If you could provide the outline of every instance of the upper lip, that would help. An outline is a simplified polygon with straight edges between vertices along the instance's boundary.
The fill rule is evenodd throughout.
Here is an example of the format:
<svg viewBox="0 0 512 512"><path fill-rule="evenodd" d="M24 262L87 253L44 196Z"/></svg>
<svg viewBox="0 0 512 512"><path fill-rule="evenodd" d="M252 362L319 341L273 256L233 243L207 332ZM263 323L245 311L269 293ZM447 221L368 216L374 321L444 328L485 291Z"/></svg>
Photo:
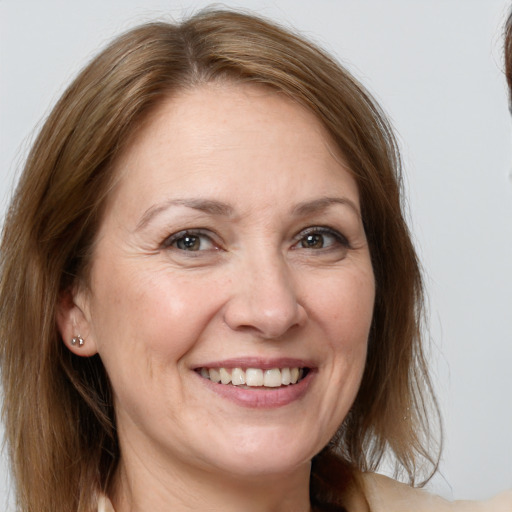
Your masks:
<svg viewBox="0 0 512 512"><path fill-rule="evenodd" d="M287 357L273 358L251 357L236 357L222 360L211 361L195 366L194 369L207 368L257 368L265 370L265 369L282 368L291 368L295 367L312 369L316 366L311 360Z"/></svg>

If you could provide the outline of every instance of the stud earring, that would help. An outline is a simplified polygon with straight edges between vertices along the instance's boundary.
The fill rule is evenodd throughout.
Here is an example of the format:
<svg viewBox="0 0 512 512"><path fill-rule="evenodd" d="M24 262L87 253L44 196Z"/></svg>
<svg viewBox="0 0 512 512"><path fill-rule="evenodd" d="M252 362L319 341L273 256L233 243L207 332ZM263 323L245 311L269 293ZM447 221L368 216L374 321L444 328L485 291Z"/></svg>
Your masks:
<svg viewBox="0 0 512 512"><path fill-rule="evenodd" d="M80 348L84 345L85 342L83 338L79 335L75 336L74 336L71 341L71 345L74 346L78 345L79 349Z"/></svg>

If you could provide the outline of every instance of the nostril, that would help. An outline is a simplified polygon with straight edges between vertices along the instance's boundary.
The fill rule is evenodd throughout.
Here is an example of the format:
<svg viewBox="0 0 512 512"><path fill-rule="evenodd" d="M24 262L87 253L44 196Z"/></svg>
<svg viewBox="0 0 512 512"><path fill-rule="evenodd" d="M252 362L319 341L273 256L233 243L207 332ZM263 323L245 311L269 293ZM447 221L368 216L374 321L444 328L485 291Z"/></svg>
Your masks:
<svg viewBox="0 0 512 512"><path fill-rule="evenodd" d="M307 316L303 307L297 304L259 304L253 299L243 301L239 298L235 298L228 304L224 314L224 321L232 330L244 332L253 332L259 337L263 339L275 339L280 338L292 329L304 326Z"/></svg>

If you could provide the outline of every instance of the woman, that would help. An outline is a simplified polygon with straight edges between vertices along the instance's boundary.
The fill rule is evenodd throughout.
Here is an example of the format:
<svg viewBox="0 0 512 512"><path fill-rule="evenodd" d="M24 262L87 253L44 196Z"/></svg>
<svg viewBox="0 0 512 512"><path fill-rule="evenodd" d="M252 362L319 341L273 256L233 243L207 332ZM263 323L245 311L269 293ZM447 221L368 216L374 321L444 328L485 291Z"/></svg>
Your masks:
<svg viewBox="0 0 512 512"><path fill-rule="evenodd" d="M413 484L427 464L426 479L437 467L438 453L431 454L430 403L435 408L420 339L422 284L416 256L401 212L399 158L393 134L376 104L346 71L313 46L267 22L246 15L216 11L202 13L179 25L149 24L122 35L88 65L58 102L32 149L6 221L2 246L0 309L2 367L6 428L21 511L234 510L471 510L471 505L451 504L369 473L389 454ZM487 510L507 506L503 496Z"/></svg>

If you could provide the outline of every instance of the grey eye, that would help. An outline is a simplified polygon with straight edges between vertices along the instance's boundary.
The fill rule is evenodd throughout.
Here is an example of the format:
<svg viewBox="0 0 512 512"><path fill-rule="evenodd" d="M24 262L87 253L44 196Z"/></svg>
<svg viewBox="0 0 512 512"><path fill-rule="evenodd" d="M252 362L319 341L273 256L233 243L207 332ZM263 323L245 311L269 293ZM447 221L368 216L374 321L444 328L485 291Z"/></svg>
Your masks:
<svg viewBox="0 0 512 512"><path fill-rule="evenodd" d="M200 249L201 245L201 241L200 237L193 235L187 235L178 239L174 242L174 246L179 249L183 250L192 251L196 251Z"/></svg>
<svg viewBox="0 0 512 512"><path fill-rule="evenodd" d="M173 248L182 251L195 252L209 250L216 248L215 244L209 236L203 233L197 232L182 231L173 235L172 235L164 242L164 246L168 248Z"/></svg>

